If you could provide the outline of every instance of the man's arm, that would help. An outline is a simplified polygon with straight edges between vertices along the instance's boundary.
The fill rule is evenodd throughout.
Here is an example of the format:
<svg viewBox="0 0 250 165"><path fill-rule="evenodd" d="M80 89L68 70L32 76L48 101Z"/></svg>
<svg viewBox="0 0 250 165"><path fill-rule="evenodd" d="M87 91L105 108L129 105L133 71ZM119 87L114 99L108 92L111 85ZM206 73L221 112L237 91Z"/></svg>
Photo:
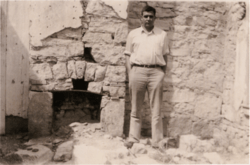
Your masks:
<svg viewBox="0 0 250 165"><path fill-rule="evenodd" d="M131 68L130 60L130 56L125 54L126 56L126 69L128 77L128 81L129 79L129 75Z"/></svg>
<svg viewBox="0 0 250 165"><path fill-rule="evenodd" d="M165 61L166 65L162 67L163 72L166 73L167 65L167 55L169 54L165 54L163 57Z"/></svg>
<svg viewBox="0 0 250 165"><path fill-rule="evenodd" d="M129 74L131 69L130 58L132 51L132 37L130 32L129 34L126 41L126 46L124 54L125 55L126 63L126 67L128 78L129 81Z"/></svg>

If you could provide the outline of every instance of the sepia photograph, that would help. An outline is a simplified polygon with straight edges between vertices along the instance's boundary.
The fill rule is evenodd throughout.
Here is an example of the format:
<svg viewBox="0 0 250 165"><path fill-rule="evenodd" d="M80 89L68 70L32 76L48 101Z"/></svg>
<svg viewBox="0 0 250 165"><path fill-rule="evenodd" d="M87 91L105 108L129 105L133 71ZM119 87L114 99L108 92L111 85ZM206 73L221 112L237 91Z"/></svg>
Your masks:
<svg viewBox="0 0 250 165"><path fill-rule="evenodd" d="M165 164L249 164L249 0L223 0L120 0L0 0L0 63L0 165L77 165L92 164L115 165Z"/></svg>

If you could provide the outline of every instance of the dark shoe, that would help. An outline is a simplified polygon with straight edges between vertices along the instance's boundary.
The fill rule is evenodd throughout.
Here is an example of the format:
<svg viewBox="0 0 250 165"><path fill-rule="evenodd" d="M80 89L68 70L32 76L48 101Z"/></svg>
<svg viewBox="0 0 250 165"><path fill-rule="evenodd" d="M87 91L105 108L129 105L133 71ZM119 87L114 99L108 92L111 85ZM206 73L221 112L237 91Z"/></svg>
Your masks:
<svg viewBox="0 0 250 165"><path fill-rule="evenodd" d="M124 146L128 149L132 148L132 147L134 143L135 142L129 141L124 141Z"/></svg>

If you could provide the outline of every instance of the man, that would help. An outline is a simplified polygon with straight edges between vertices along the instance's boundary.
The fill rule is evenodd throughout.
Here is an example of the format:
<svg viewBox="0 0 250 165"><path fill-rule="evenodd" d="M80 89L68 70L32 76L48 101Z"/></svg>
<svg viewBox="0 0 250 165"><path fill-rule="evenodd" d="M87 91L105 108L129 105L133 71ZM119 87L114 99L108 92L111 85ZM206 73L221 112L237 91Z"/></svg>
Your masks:
<svg viewBox="0 0 250 165"><path fill-rule="evenodd" d="M150 103L150 107L152 114L152 147L157 148L158 146L158 142L163 139L163 128L161 114L160 110L162 101L163 89L163 84L162 84L166 69L167 56L169 52L167 33L160 29L154 26L155 17L156 11L153 7L149 6L145 6L141 12L141 27L131 31L128 36L126 45L126 49L124 53L126 56L126 65L129 81L129 86L131 102L131 116L129 138L124 144L127 148L131 148L134 143L138 143L140 138L141 126L141 111L146 91L148 92Z"/></svg>

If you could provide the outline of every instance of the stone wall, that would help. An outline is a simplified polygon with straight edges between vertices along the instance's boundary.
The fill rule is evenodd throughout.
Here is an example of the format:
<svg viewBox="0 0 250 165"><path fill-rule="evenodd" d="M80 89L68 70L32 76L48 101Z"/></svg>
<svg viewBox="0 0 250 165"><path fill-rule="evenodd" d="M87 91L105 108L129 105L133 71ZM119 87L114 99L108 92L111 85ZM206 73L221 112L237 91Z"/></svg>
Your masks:
<svg viewBox="0 0 250 165"><path fill-rule="evenodd" d="M106 131L113 135L122 136L123 134L124 116L126 87L126 77L125 58L123 54L125 48L125 44L126 38L128 31L127 24L126 20L120 17L113 9L113 8L100 1L90 1L87 6L86 13L84 21L88 24L88 28L87 28L82 40L87 48L91 49L91 54L95 61L99 65L96 70L95 79L98 83L93 82L93 88L99 84L101 90L104 94L101 105L101 122L104 129ZM91 90L90 86L88 90Z"/></svg>
<svg viewBox="0 0 250 165"><path fill-rule="evenodd" d="M130 104L128 89L128 84L126 76L124 49L126 44L126 38L129 31L140 26L140 11L143 6L150 5L156 8L157 12L155 24L167 32L170 39L170 52L167 63L167 71L164 80L164 93L162 111L162 116L164 123L164 136L173 136L187 134L193 134L205 139L215 138L223 147L234 146L239 149L248 145L246 139L248 135L248 118L244 110L236 111L232 108L233 96L233 90L235 75L235 64L237 35L246 11L245 3L227 2L199 2L129 1L127 8L127 19L120 17L112 7L99 0L83 1L75 7L82 9L81 26L65 27L40 40L42 44L31 44L30 58L31 70L30 82L32 91L69 90L73 88L72 79L88 82L88 90L104 95L101 102L101 120L103 128L112 135L129 134ZM149 107L149 102L146 95L145 100L141 134L147 136L151 134L151 113ZM236 140L242 140L245 142L239 145ZM230 137L227 143L223 141L226 137ZM237 113L239 117L233 118ZM65 4L64 9L68 8Z"/></svg>
<svg viewBox="0 0 250 165"><path fill-rule="evenodd" d="M89 83L86 91L104 95L101 108L102 121L103 129L115 136L123 136L124 117L126 86L126 77L125 58L123 54L126 38L128 32L127 21L119 16L112 8L101 1L78 1L68 5L64 4L60 4L61 9L69 11L67 14L73 14L73 18L69 17L68 19L79 20L77 23L68 20L60 20L61 30L57 31L58 27L50 26L49 22L58 18L53 12L57 13L58 9L53 2L44 6L45 9L55 9L48 13L44 13L39 17L42 21L47 15L48 23L47 30L41 30L41 34L46 38L36 37L36 33L31 28L32 36L30 54L30 90L38 92L51 92L61 90L70 90L74 89L73 82L78 80ZM78 16L79 12L79 8L81 8L82 14ZM37 27L38 22L34 21L36 25L31 25ZM33 9L38 6L33 4ZM73 25L68 24L70 21ZM55 112L60 114L62 112ZM39 38L41 43L38 42Z"/></svg>
<svg viewBox="0 0 250 165"><path fill-rule="evenodd" d="M247 141L248 135L248 117L241 113L241 120L238 116L238 123L234 120L228 121L228 117L238 114L232 109L233 97L233 92L235 69L236 45L236 37L239 27L242 23L241 19L246 11L243 3L233 2L168 2L136 1L130 1L128 7L128 22L130 30L140 26L140 10L143 6L148 5L155 7L158 14L155 24L167 32L171 41L170 46L171 52L168 57L167 68L167 73L164 79L164 95L163 100L162 115L164 123L164 134L167 136L173 136L187 134L193 134L199 136L204 139L215 138L223 147L234 146L238 149L244 147L247 151L248 145ZM151 113L149 107L147 96L146 96L143 116L142 135L151 135ZM126 107L126 121L128 127L129 119L130 110ZM225 142L226 137L230 137L228 143ZM223 132L219 137L219 131ZM241 139L242 144L237 143Z"/></svg>
<svg viewBox="0 0 250 165"><path fill-rule="evenodd" d="M225 147L229 151L235 153L242 153L249 154L249 102L244 100L239 107L235 106L235 103L240 95L236 94L238 91L242 91L242 87L245 87L244 91L240 94L243 94L245 98L249 99L249 81L248 83L239 79L240 77L236 71L239 67L243 66L242 74L247 72L249 63L249 60L238 62L237 59L240 55L243 59L250 55L249 54L248 47L246 41L249 40L249 34L247 30L245 30L249 24L248 20L249 16L247 9L248 9L248 3L240 2L233 2L228 4L227 19L227 25L225 28L225 44L223 56L223 67L224 75L223 86L222 101L221 114L223 117L219 126L214 129L214 138L218 143L218 145ZM243 80L250 79L248 75L243 78ZM241 45L243 40L246 40L242 47ZM236 84L240 81L240 87Z"/></svg>
<svg viewBox="0 0 250 165"><path fill-rule="evenodd" d="M81 40L83 31L81 20L79 17L83 15L83 7L80 2L67 2L65 1L61 3L55 2L31 2L30 7L30 56L30 91L66 90L74 88L73 87L71 78L78 79L82 79L85 72L85 65L87 65L86 61L83 61L84 49L84 45ZM66 10L68 12L61 12Z"/></svg>

